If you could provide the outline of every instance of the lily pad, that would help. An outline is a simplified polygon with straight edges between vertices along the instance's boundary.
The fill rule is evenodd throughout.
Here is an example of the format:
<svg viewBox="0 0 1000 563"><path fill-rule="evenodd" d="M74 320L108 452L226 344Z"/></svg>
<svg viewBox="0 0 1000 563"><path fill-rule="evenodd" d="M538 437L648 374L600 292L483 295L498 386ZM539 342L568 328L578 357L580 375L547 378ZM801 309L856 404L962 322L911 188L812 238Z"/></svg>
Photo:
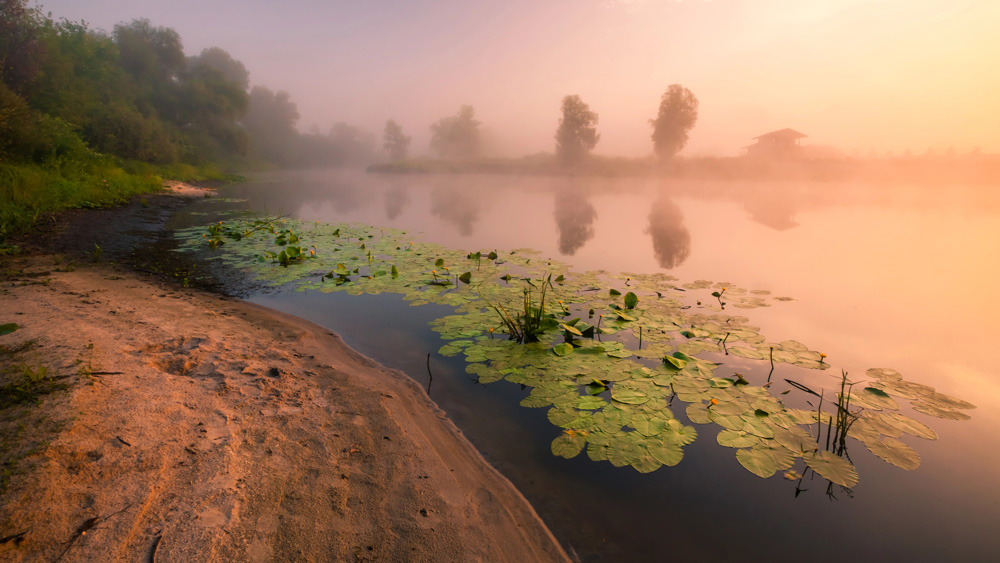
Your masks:
<svg viewBox="0 0 1000 563"><path fill-rule="evenodd" d="M752 448L748 449L739 449L736 453L736 457L740 464L749 471L762 478L768 478L778 471L778 467L770 453L758 448Z"/></svg>
<svg viewBox="0 0 1000 563"><path fill-rule="evenodd" d="M858 475L856 470L850 462L843 458L831 452L825 451L821 451L804 455L803 457L807 465L822 477L832 482L848 488L855 486L858 482Z"/></svg>
<svg viewBox="0 0 1000 563"><path fill-rule="evenodd" d="M552 453L557 456L569 459L577 456L583 449L588 441L584 436L577 434L562 434L553 440L551 447Z"/></svg>
<svg viewBox="0 0 1000 563"><path fill-rule="evenodd" d="M6 335L12 333L17 330L18 330L19 326L15 323L6 323L4 324L0 324L0 336Z"/></svg>
<svg viewBox="0 0 1000 563"><path fill-rule="evenodd" d="M920 456L911 448L904 443L891 437L865 442L866 447L877 456L887 462L898 467L908 470L916 469L920 464Z"/></svg>

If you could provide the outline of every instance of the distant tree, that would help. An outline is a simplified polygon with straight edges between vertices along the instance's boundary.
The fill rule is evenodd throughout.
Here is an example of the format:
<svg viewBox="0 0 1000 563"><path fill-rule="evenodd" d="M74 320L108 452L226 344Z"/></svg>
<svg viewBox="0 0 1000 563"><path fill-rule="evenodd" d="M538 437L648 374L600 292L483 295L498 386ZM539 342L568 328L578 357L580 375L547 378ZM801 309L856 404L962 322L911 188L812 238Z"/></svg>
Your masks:
<svg viewBox="0 0 1000 563"><path fill-rule="evenodd" d="M649 121L653 128L652 139L656 154L663 160L668 160L682 150L688 141L688 133L694 126L698 117L698 101L691 91L677 83L669 86L661 97L657 118Z"/></svg>
<svg viewBox="0 0 1000 563"><path fill-rule="evenodd" d="M462 105L457 115L442 118L431 126L432 137L430 142L431 148L444 158L472 158L478 156L480 151L480 122L474 119L474 108L470 105Z"/></svg>
<svg viewBox="0 0 1000 563"><path fill-rule="evenodd" d="M556 141L556 155L564 164L571 165L576 164L583 160L596 145L601 136L595 128L598 121L598 114L590 110L589 106L581 100L578 95L568 95L563 98L561 107L562 113L555 137Z"/></svg>
<svg viewBox="0 0 1000 563"><path fill-rule="evenodd" d="M397 124L394 120L391 119L386 122L383 134L383 149L388 152L391 161L395 161L402 160L406 158L411 137L404 135L401 126Z"/></svg>
<svg viewBox="0 0 1000 563"><path fill-rule="evenodd" d="M218 47L211 47L203 50L200 55L189 57L188 62L188 71L192 72L203 66L213 69L221 73L226 80L238 84L244 90L249 89L249 73L243 63L235 59L226 51Z"/></svg>
<svg viewBox="0 0 1000 563"><path fill-rule="evenodd" d="M274 92L264 87L256 86L250 91L247 111L241 121L250 137L250 155L277 163L287 163L292 158L294 149L292 145L298 138L296 126L299 116L296 104L291 101L288 93L283 91Z"/></svg>
<svg viewBox="0 0 1000 563"><path fill-rule="evenodd" d="M187 66L180 37L175 30L152 25L148 19L135 19L129 24L118 24L114 27L113 36L119 48L123 68L140 79L159 81L174 80Z"/></svg>

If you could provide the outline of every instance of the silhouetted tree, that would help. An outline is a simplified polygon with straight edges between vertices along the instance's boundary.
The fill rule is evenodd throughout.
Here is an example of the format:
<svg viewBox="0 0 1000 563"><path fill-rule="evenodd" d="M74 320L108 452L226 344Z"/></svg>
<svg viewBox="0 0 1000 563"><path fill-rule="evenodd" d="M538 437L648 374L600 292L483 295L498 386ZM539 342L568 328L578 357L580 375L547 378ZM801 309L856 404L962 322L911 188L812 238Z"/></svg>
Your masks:
<svg viewBox="0 0 1000 563"><path fill-rule="evenodd" d="M401 126L397 124L394 120L391 119L386 122L383 134L383 149L388 152L390 160L395 161L402 160L406 158L411 137L404 135Z"/></svg>
<svg viewBox="0 0 1000 563"><path fill-rule="evenodd" d="M457 115L442 118L431 126L432 136L430 145L442 158L472 158L479 155L480 147L480 122L474 119L474 108L470 105L462 105Z"/></svg>
<svg viewBox="0 0 1000 563"><path fill-rule="evenodd" d="M678 84L674 84L669 86L662 96L656 120L649 120L653 129L652 138L656 154L663 160L668 160L683 149L688 140L688 133L695 125L698 115L698 100L688 89Z"/></svg>
<svg viewBox="0 0 1000 563"><path fill-rule="evenodd" d="M678 205L667 197L661 196L652 204L648 218L649 224L646 232L651 235L655 257L662 268L671 269L680 265L686 260L690 253L690 234L683 221L683 215Z"/></svg>
<svg viewBox="0 0 1000 563"><path fill-rule="evenodd" d="M598 122L598 114L590 110L589 106L581 100L578 95L568 95L563 98L561 109L562 113L555 137L557 157L565 164L570 165L578 163L585 158L601 138L595 127Z"/></svg>

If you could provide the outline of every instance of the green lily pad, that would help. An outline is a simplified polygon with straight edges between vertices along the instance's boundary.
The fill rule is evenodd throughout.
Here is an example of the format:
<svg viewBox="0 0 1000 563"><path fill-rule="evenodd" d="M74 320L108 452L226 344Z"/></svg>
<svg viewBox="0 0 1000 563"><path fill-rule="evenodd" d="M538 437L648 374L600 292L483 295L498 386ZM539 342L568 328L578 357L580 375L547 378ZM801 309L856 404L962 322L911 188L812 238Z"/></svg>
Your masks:
<svg viewBox="0 0 1000 563"><path fill-rule="evenodd" d="M562 434L553 440L551 447L552 453L557 456L569 459L577 456L583 449L587 442L586 438L580 435L576 434L571 435L567 434Z"/></svg>
<svg viewBox="0 0 1000 563"><path fill-rule="evenodd" d="M554 353L558 356L566 356L570 354L574 351L573 345L569 343L562 343L557 345L552 349Z"/></svg>
<svg viewBox="0 0 1000 563"><path fill-rule="evenodd" d="M658 443L651 445L647 445L646 448L650 456L665 466L676 466L683 459L683 450L679 445L670 443Z"/></svg>
<svg viewBox="0 0 1000 563"><path fill-rule="evenodd" d="M760 438L746 433L728 430L722 430L717 436L717 441L721 446L736 448L750 448L760 443Z"/></svg>
<svg viewBox="0 0 1000 563"><path fill-rule="evenodd" d="M15 323L6 323L4 324L0 324L0 336L6 335L12 333L17 330L18 330L19 326Z"/></svg>
<svg viewBox="0 0 1000 563"><path fill-rule="evenodd" d="M649 398L647 394L640 391L624 388L626 389L620 389L616 387L611 390L612 399L620 403L636 405L645 403L649 401Z"/></svg>
<svg viewBox="0 0 1000 563"><path fill-rule="evenodd" d="M808 466L825 479L845 487L854 487L858 482L858 475L856 470L852 464L848 461L831 452L825 451L821 451L804 455L803 458Z"/></svg>
<svg viewBox="0 0 1000 563"><path fill-rule="evenodd" d="M758 448L738 449L735 455L740 464L749 471L762 478L769 478L779 470L772 455L768 452Z"/></svg>
<svg viewBox="0 0 1000 563"><path fill-rule="evenodd" d="M920 464L920 456L911 448L904 443L891 437L887 437L882 439L865 442L866 447L877 456L887 462L898 467L908 470L916 469Z"/></svg>

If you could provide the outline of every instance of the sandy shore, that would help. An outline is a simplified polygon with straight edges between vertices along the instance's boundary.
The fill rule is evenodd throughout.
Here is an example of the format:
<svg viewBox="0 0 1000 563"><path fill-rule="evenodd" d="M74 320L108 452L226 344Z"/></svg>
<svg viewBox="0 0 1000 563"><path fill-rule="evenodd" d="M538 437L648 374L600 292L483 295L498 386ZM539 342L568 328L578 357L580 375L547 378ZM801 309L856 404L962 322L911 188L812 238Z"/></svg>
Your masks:
<svg viewBox="0 0 1000 563"><path fill-rule="evenodd" d="M66 386L29 401L6 405L0 412L5 486L0 501L0 561L565 561L565 553L521 494L482 458L415 382L356 353L328 330L300 319L234 299L177 287L118 267L67 260L42 252L2 259L0 323L17 322L20 330L0 337L0 386L47 368L46 386Z"/></svg>

